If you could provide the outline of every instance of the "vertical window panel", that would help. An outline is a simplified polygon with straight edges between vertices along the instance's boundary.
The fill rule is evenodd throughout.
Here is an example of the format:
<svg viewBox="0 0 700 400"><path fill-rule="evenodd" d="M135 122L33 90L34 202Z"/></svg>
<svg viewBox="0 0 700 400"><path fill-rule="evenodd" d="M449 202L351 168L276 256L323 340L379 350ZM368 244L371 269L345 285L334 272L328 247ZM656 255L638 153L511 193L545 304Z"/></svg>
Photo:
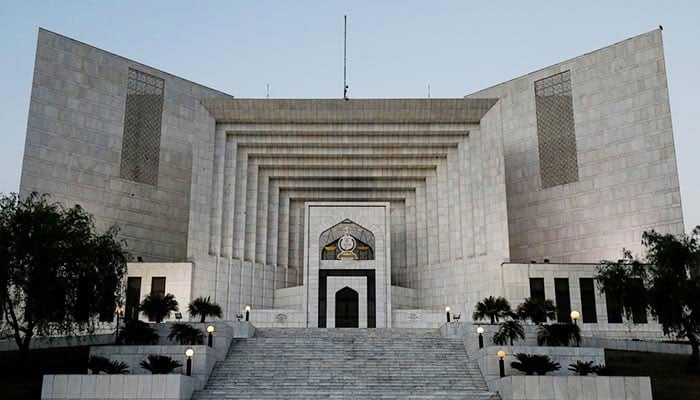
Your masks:
<svg viewBox="0 0 700 400"><path fill-rule="evenodd" d="M579 282L580 284L581 302L582 306L581 315L583 323L597 323L597 315L594 282L593 278L580 278Z"/></svg>
<svg viewBox="0 0 700 400"><path fill-rule="evenodd" d="M569 280L566 278L554 278L555 288L555 296L556 306L557 322L570 322L571 305L569 285Z"/></svg>

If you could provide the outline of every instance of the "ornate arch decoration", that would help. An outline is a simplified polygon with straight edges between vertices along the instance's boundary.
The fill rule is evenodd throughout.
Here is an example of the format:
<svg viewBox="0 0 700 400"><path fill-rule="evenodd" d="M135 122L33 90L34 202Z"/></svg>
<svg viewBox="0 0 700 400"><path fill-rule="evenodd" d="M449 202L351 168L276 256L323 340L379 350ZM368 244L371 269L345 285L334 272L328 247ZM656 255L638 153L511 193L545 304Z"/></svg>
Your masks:
<svg viewBox="0 0 700 400"><path fill-rule="evenodd" d="M321 260L375 260L375 238L372 232L348 219L346 219L321 233L319 240L321 256Z"/></svg>

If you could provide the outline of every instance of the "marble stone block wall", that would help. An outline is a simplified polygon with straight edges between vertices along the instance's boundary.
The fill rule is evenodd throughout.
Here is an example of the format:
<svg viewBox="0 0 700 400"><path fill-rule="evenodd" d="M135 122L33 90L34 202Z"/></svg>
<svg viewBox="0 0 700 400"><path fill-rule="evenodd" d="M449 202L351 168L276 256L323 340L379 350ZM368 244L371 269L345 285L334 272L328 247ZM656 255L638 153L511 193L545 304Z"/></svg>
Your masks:
<svg viewBox="0 0 700 400"><path fill-rule="evenodd" d="M466 98L499 98L502 125L495 131L482 127L486 134L501 134L504 142L510 259L518 262L547 258L555 262L596 262L602 259L618 259L624 246L640 256L644 256L640 242L642 232L649 229L676 234L684 232L661 29L649 32L471 94ZM534 82L570 70L574 125L578 161L578 181L545 189L541 184Z"/></svg>
<svg viewBox="0 0 700 400"><path fill-rule="evenodd" d="M206 146L211 137L203 132L213 127L213 120L199 103L201 98L229 96L224 93L201 86L150 67L46 30L39 29L20 188L20 194L25 195L32 191L51 194L51 198L68 206L79 204L95 217L98 228L103 230L114 224L121 226L120 238L127 240L129 252L148 261L182 261L186 260L190 219L190 202L199 200L191 197L193 170L198 162L195 147ZM157 186L120 178L121 151L124 131L128 73L131 68L164 80L164 91Z"/></svg>

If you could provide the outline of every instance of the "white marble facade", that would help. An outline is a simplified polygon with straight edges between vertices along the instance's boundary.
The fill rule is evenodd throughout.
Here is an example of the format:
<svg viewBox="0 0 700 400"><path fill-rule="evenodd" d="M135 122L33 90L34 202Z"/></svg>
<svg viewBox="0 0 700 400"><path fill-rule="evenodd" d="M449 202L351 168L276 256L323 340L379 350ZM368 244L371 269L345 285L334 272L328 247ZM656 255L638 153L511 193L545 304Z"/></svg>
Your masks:
<svg viewBox="0 0 700 400"><path fill-rule="evenodd" d="M373 230L380 246L373 262L361 262L376 273L376 326L392 326L392 314L401 318L400 325L437 323L446 305L468 317L475 303L488 295L505 295L517 303L527 292L527 267L503 268L504 262L519 264L550 259L550 266L542 266L547 277L571 277L572 306L577 303L575 282L589 263L618 258L623 246L640 254L640 234L647 229L681 234L683 226L661 32L655 30L457 99L315 99L311 100L239 99L43 29L39 31L20 192L46 192L67 205L78 203L94 214L99 228L118 223L132 253L147 262L132 266L130 275L148 277L147 263L188 263L189 289L165 287L186 297L209 296L221 305L228 320L248 304L268 321L291 326L314 326L318 321L318 271L352 266L318 261L318 234L344 218ZM129 68L164 80L161 136L156 184L144 184L120 177ZM570 75L578 180L547 188L542 185L534 82L565 72ZM354 276L346 285L367 292ZM175 272L169 283L181 282L184 270ZM334 289L343 279L327 276Z"/></svg>

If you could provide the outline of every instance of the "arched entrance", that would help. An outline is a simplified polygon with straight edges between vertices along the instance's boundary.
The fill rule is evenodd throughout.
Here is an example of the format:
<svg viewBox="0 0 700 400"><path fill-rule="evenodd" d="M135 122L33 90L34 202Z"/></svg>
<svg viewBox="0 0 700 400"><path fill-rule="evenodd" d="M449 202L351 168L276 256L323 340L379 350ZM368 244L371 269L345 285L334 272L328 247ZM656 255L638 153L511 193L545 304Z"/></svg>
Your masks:
<svg viewBox="0 0 700 400"><path fill-rule="evenodd" d="M355 328L359 327L359 299L358 292L346 286L335 294L335 328Z"/></svg>

